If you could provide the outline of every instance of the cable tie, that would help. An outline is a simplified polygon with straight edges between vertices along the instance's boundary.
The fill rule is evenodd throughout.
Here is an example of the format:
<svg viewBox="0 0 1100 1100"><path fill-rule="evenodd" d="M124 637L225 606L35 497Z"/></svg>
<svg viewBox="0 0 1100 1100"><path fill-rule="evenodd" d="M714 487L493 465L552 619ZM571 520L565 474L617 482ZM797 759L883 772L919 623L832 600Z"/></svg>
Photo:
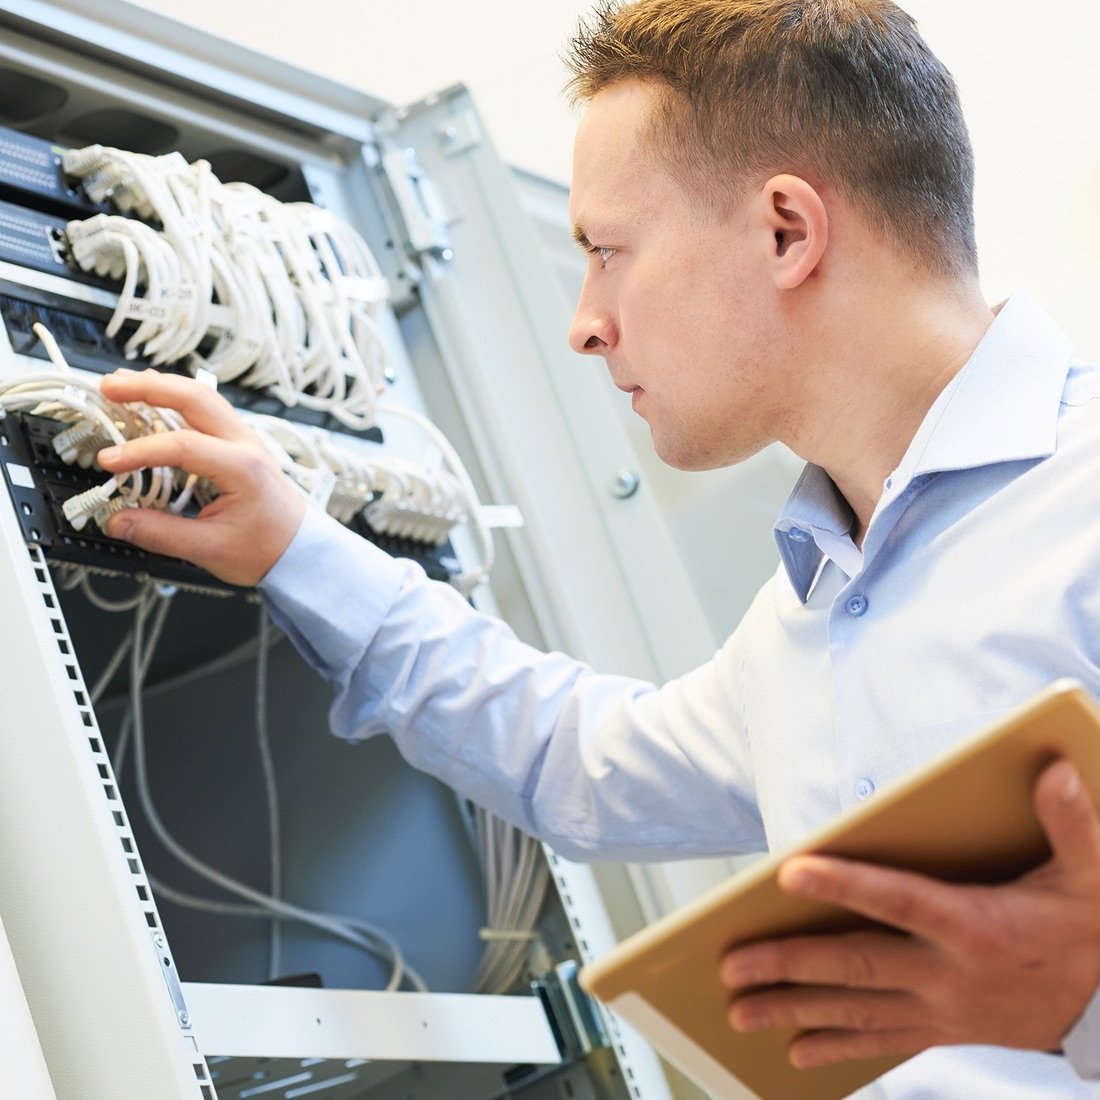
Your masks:
<svg viewBox="0 0 1100 1100"><path fill-rule="evenodd" d="M533 942L539 938L539 934L533 931L486 928L479 929L478 935L481 940L489 942L505 941L516 942Z"/></svg>
<svg viewBox="0 0 1100 1100"><path fill-rule="evenodd" d="M311 498L323 509L327 509L337 483L337 477L331 469L326 467L316 469L314 473L313 484L310 491Z"/></svg>
<svg viewBox="0 0 1100 1100"><path fill-rule="evenodd" d="M162 298L168 301L190 304L196 299L195 288L191 283L180 283L165 288L162 292Z"/></svg>

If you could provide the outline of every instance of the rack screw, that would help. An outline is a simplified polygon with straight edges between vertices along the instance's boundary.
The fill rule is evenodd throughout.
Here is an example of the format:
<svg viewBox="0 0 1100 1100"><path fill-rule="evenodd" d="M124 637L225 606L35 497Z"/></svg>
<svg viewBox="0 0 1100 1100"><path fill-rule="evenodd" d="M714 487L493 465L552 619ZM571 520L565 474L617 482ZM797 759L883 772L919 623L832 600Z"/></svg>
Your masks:
<svg viewBox="0 0 1100 1100"><path fill-rule="evenodd" d="M627 499L636 493L640 485L640 477L636 472L628 469L621 469L615 474L611 488L612 495L618 499Z"/></svg>

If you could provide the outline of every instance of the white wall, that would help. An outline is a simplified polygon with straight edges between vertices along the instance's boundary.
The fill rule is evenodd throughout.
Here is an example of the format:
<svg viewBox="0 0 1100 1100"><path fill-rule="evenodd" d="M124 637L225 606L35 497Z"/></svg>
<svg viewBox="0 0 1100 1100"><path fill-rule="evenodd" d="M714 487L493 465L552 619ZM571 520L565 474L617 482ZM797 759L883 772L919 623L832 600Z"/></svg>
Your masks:
<svg viewBox="0 0 1100 1100"><path fill-rule="evenodd" d="M1100 197L1100 130L1097 126L1100 91L1100 6L1093 0L1053 0L1045 5L1008 0L905 0L903 6L915 16L927 40L956 76L974 144L977 170L976 209L980 259L989 298L997 301L1018 286L1028 286L1078 340L1081 354L1100 359L1100 222L1093 208Z"/></svg>
<svg viewBox="0 0 1100 1100"><path fill-rule="evenodd" d="M494 140L510 162L561 182L568 180L574 119L560 92L568 76L559 55L581 13L590 9L586 0L536 0L527 4L508 0L405 0L385 4L375 0L311 0L297 4L272 4L266 0L191 0L185 7L174 0L137 0L144 6L400 105L457 82L468 84L487 117Z"/></svg>
<svg viewBox="0 0 1100 1100"><path fill-rule="evenodd" d="M903 0L930 44L956 75L970 122L978 164L978 231L986 289L997 300L1019 285L1028 285L1080 341L1082 352L1100 358L1100 221L1091 208L1100 197L1100 63L1100 7L1095 0L1054 0L1044 5L1002 0ZM313 0L303 5L272 5L266 0L190 0L183 17L201 27L400 104L459 80L471 86L499 150L510 163L564 183L568 180L574 118L560 93L567 74L559 56L580 15L592 7L586 0L539 0L521 5L513 0L412 0L384 4L374 0ZM144 5L179 19L180 5L170 0L143 0Z"/></svg>
<svg viewBox="0 0 1100 1100"><path fill-rule="evenodd" d="M1100 359L1100 219L1093 210L1100 197L1100 64L1100 4L1095 0L1054 0L1043 6L1011 0L901 0L957 79L973 138L977 167L977 224L984 283L989 300L998 301L1019 286L1027 286L1077 339L1081 354ZM591 9L590 0L464 0L413 0L383 5L374 0L315 0L276 20L262 0L191 0L185 17L202 28L400 104L460 80L470 86L504 160L554 181L568 182L574 117L560 93L568 74L560 56L579 17ZM624 405L625 424L637 443L639 468L656 492L719 638L734 625L761 579L775 566L771 522L800 464L778 447L737 468L691 476L672 471L653 458L647 432ZM143 0L145 5L178 19L179 5L167 0Z"/></svg>

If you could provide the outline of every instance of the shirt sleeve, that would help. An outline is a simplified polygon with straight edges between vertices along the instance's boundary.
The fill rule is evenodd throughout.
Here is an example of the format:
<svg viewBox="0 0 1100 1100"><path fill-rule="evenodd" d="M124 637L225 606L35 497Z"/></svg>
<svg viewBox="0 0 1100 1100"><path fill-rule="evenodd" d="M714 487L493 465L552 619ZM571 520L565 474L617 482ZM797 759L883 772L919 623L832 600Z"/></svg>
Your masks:
<svg viewBox="0 0 1100 1100"><path fill-rule="evenodd" d="M1082 1016L1068 1034L1063 1042L1063 1051L1078 1075L1083 1079L1100 1081L1100 989L1098 989Z"/></svg>
<svg viewBox="0 0 1100 1100"><path fill-rule="evenodd" d="M711 663L661 688L629 677L600 674L561 653L543 653L521 642L503 622L475 611L451 586L429 580L415 563L394 559L316 510L310 510L291 546L260 584L272 616L311 665L336 685L329 721L335 733L352 741L388 732L408 761L574 859L661 859L761 849L765 839L751 784L748 746L735 725L726 694L738 661L728 644Z"/></svg>

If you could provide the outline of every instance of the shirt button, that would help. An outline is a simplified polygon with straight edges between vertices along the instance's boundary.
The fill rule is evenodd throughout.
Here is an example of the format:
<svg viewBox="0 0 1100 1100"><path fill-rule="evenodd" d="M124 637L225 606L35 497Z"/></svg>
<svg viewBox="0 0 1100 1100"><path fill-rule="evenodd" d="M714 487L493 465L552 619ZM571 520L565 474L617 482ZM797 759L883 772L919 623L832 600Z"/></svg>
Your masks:
<svg viewBox="0 0 1100 1100"><path fill-rule="evenodd" d="M864 800L874 793L875 789L875 785L870 779L862 778L857 783L855 787L855 794L858 800Z"/></svg>
<svg viewBox="0 0 1100 1100"><path fill-rule="evenodd" d="M849 614L855 617L862 616L868 608L868 599L862 594L857 594L850 597L846 604L846 609Z"/></svg>
<svg viewBox="0 0 1100 1100"><path fill-rule="evenodd" d="M810 537L810 533L804 529L799 527L791 527L786 533L789 540L793 542L802 543L809 541Z"/></svg>

